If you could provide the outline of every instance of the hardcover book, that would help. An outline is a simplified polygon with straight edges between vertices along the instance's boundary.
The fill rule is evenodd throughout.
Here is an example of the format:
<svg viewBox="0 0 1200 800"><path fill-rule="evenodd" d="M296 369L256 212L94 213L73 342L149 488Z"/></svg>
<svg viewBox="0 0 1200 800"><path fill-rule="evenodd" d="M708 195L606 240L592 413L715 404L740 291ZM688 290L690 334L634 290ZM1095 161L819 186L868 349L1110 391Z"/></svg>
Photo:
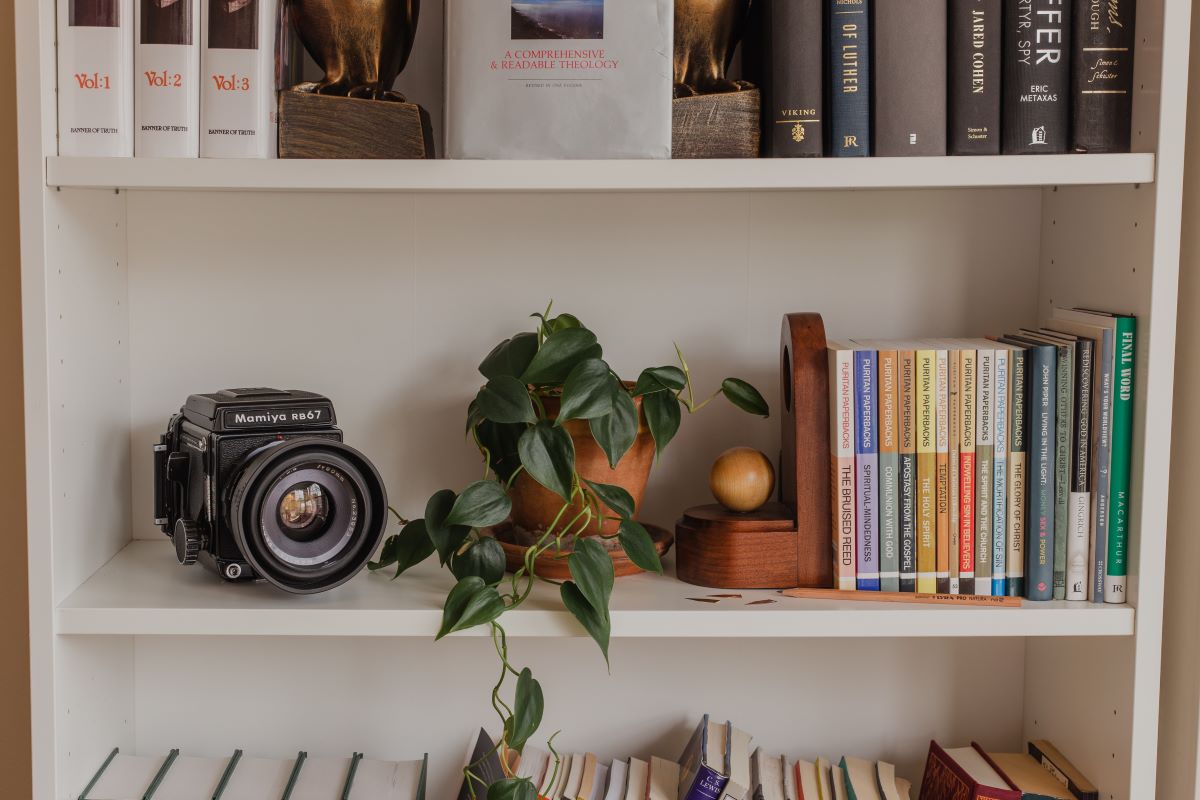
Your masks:
<svg viewBox="0 0 1200 800"><path fill-rule="evenodd" d="M1075 800L1099 800L1098 788L1080 772L1053 744L1046 740L1035 740L1028 743L1027 747L1029 755L1066 787Z"/></svg>
<svg viewBox="0 0 1200 800"><path fill-rule="evenodd" d="M277 97L275 82L278 0L196 0L201 3L201 27L200 156L212 158L269 158L277 155Z"/></svg>
<svg viewBox="0 0 1200 800"><path fill-rule="evenodd" d="M900 591L916 592L917 551L916 534L917 475L916 433L917 418L916 405L916 365L915 350L902 348L898 353L899 443L899 522L900 544L899 549Z"/></svg>
<svg viewBox="0 0 1200 800"><path fill-rule="evenodd" d="M138 156L161 157L197 157L199 153L199 91L200 57L199 37L201 0L138 0L135 30L135 115L134 154Z"/></svg>
<svg viewBox="0 0 1200 800"><path fill-rule="evenodd" d="M1102 4L1095 0L1075 0L1072 66L1072 147L1076 152L1117 153L1130 151L1136 4L1135 0L1110 0Z"/></svg>
<svg viewBox="0 0 1200 800"><path fill-rule="evenodd" d="M871 57L870 0L828 0L830 100L831 153L836 157L872 155L871 130Z"/></svg>
<svg viewBox="0 0 1200 800"><path fill-rule="evenodd" d="M959 379L959 408L960 430L959 475L959 552L960 594L974 594L975 546L975 507L976 503L975 482L977 468L976 461L976 349L965 349L958 352L960 362Z"/></svg>
<svg viewBox="0 0 1200 800"><path fill-rule="evenodd" d="M947 152L947 9L945 0L873 0L873 136L874 154L880 156L944 156Z"/></svg>
<svg viewBox="0 0 1200 800"><path fill-rule="evenodd" d="M877 386L877 355L875 350L856 349L854 353L855 365L855 414L856 518L856 588L861 591L876 591L880 590L878 551L879 534L877 513L879 505L876 396Z"/></svg>
<svg viewBox="0 0 1200 800"><path fill-rule="evenodd" d="M533 0L482 3L448 0L445 11L446 65L445 127L447 157L464 159L670 158L671 150L673 3L669 0L622 2L615 0L580 0L568 3Z"/></svg>
<svg viewBox="0 0 1200 800"><path fill-rule="evenodd" d="M1019 789L1023 800L1073 800L1069 790L1027 753L989 753L989 757L1009 784Z"/></svg>
<svg viewBox="0 0 1200 800"><path fill-rule="evenodd" d="M1003 81L1002 124L1003 152L1007 154L1042 154L1065 153L1069 145L1070 107L1069 101L1070 79L1069 71L1071 0L1004 0Z"/></svg>
<svg viewBox="0 0 1200 800"><path fill-rule="evenodd" d="M133 0L57 0L58 72L58 118L59 154L63 156L123 157L133 155Z"/></svg>
<svg viewBox="0 0 1200 800"><path fill-rule="evenodd" d="M757 57L745 65L753 68L752 77L761 90L762 150L765 157L818 157L823 155L825 136L824 113L824 49L823 0L769 0L751 5L753 38L758 50Z"/></svg>
<svg viewBox="0 0 1200 800"><path fill-rule="evenodd" d="M833 535L834 541L836 588L843 590L856 590L856 509L855 472L855 385L853 348L843 342L828 342L830 374L829 384L830 390L831 460L833 503Z"/></svg>
<svg viewBox="0 0 1200 800"><path fill-rule="evenodd" d="M917 541L917 592L936 593L937 547L937 513L936 394L936 358L934 350L923 349L916 351L917 475L916 499Z"/></svg>
<svg viewBox="0 0 1200 800"><path fill-rule="evenodd" d="M983 750L975 743L968 747L942 749L936 742L931 742L919 796L920 800L1022 800L1020 791L1011 787Z"/></svg>
<svg viewBox="0 0 1200 800"><path fill-rule="evenodd" d="M947 74L948 90L948 152L952 155L995 155L1000 153L1001 112L1001 64L1002 0L949 0L949 33Z"/></svg>

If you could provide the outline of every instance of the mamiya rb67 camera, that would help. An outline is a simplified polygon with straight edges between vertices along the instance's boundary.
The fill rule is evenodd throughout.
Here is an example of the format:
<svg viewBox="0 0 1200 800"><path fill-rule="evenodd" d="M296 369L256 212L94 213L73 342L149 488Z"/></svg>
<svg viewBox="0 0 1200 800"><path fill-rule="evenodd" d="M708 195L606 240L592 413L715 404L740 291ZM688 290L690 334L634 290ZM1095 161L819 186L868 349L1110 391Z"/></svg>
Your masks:
<svg viewBox="0 0 1200 800"><path fill-rule="evenodd" d="M180 564L202 563L230 582L263 578L288 592L311 593L330 589L348 580L368 562L386 527L387 503L385 489L376 468L359 452L343 443L331 401L315 393L255 388L191 395L154 448L156 524L173 539Z"/></svg>

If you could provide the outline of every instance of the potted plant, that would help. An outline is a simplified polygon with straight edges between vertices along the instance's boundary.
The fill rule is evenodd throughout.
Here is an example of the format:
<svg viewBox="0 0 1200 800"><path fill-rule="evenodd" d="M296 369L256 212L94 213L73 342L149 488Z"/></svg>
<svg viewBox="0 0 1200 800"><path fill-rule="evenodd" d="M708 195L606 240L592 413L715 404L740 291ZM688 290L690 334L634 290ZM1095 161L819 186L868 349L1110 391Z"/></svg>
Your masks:
<svg viewBox="0 0 1200 800"><path fill-rule="evenodd" d="M499 343L478 366L485 382L468 408L466 428L484 458L485 477L458 492L444 488L429 498L422 519L402 520L400 532L387 538L372 571L395 567L394 578L435 553L458 581L446 597L438 638L474 626L489 625L501 666L501 677L492 690L492 702L503 723L499 750L520 752L542 720L542 690L528 668L518 670L510 664L501 614L524 603L539 580L558 584L562 603L598 644L607 662L610 629L609 602L615 578L611 552L617 546L641 569L662 573L662 565L651 535L636 518L652 462L678 432L683 410L693 413L721 395L746 412L767 417L768 407L760 392L743 380L728 377L712 395L697 401L690 371L681 351L676 347L679 364L644 369L635 382L623 381L606 363L596 336L571 314L551 315L549 307L536 317L536 331L519 333ZM490 531L510 518L523 529L528 545L506 582L504 549ZM537 791L531 782L511 775L487 788L488 799L534 800ZM551 553L566 560L568 580L555 581L538 572L538 558ZM511 705L500 697L509 675L517 677ZM600 542L615 539L613 549Z"/></svg>

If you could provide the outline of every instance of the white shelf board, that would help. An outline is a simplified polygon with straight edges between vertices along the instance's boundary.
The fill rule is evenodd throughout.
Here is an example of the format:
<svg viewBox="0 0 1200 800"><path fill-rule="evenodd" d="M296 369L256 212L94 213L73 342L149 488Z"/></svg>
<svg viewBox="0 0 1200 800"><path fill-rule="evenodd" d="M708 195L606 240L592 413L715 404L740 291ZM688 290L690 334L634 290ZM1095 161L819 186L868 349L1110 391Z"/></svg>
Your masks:
<svg viewBox="0 0 1200 800"><path fill-rule="evenodd" d="M382 576L363 573L336 590L309 596L293 596L264 583L228 585L200 566L179 567L169 542L135 541L128 545L60 605L55 613L57 634L126 635L433 636L439 628L442 602L454 579L432 559L393 582ZM1020 608L972 608L793 599L771 591L742 591L743 597L710 604L687 599L719 592L659 576L645 575L619 579L611 603L613 637L839 637L1128 636L1134 632L1134 610L1130 607L1058 602L1026 603ZM561 606L553 587L540 585L525 605L503 617L510 636L583 636L583 631ZM749 601L773 597L776 603L753 606ZM483 634L483 628L465 634Z"/></svg>
<svg viewBox="0 0 1200 800"><path fill-rule="evenodd" d="M51 187L216 190L380 191L420 192L431 191L706 191L992 187L1148 183L1155 179L1155 156L1149 153L1094 155L712 160L516 161L429 161L174 159L48 157L47 182Z"/></svg>

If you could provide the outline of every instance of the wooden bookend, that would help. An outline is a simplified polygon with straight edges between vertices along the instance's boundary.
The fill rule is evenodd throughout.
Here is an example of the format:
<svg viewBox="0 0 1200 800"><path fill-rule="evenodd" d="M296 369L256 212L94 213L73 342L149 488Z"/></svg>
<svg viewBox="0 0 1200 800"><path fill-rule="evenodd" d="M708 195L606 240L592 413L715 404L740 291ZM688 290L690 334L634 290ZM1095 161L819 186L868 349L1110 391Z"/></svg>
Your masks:
<svg viewBox="0 0 1200 800"><path fill-rule="evenodd" d="M715 503L687 509L676 523L677 577L683 581L703 586L725 588L827 588L833 586L832 533L829 448L828 369L823 321L818 313L797 313L784 316L781 347L781 445L778 486L779 500L750 513L732 512Z"/></svg>
<svg viewBox="0 0 1200 800"><path fill-rule="evenodd" d="M435 157L431 124L427 112L416 104L325 95L288 90L280 93L279 110L279 158L380 159L431 159Z"/></svg>
<svg viewBox="0 0 1200 800"><path fill-rule="evenodd" d="M756 87L740 91L679 98L672 100L672 159L703 158L758 158L760 150L760 92Z"/></svg>

